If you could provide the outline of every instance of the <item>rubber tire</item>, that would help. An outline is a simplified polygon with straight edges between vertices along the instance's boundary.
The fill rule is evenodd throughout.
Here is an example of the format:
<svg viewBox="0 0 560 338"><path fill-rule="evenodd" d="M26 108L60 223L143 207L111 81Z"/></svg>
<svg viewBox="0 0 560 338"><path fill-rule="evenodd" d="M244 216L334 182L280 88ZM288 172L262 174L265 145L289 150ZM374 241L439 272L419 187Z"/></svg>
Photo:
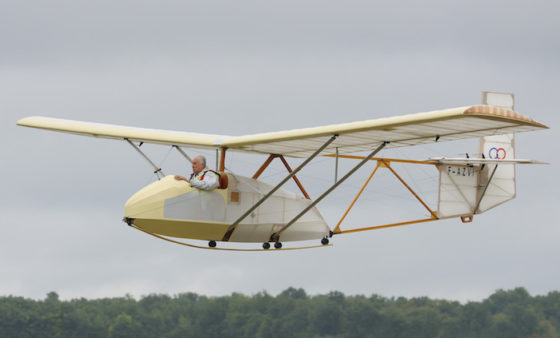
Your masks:
<svg viewBox="0 0 560 338"><path fill-rule="evenodd" d="M209 247L213 248L216 247L217 244L216 241L212 240L210 242L209 240L209 244L208 242Z"/></svg>
<svg viewBox="0 0 560 338"><path fill-rule="evenodd" d="M328 245L329 243L329 239L325 237L325 238L322 239L321 242L322 245Z"/></svg>
<svg viewBox="0 0 560 338"><path fill-rule="evenodd" d="M270 248L270 243L266 242L264 242L262 246L264 250L265 249L266 250Z"/></svg>
<svg viewBox="0 0 560 338"><path fill-rule="evenodd" d="M277 249L281 249L282 247L282 243L280 242L275 242L274 247Z"/></svg>

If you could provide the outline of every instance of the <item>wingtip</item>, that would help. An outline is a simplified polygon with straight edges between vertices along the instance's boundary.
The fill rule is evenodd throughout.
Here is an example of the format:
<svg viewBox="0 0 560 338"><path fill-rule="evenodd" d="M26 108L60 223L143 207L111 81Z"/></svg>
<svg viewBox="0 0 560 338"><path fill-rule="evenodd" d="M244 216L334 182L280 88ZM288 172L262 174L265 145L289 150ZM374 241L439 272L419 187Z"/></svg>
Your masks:
<svg viewBox="0 0 560 338"><path fill-rule="evenodd" d="M16 123L16 125L30 127L34 125L34 121L36 121L39 119L46 119L45 117L37 116L29 116L19 119Z"/></svg>
<svg viewBox="0 0 560 338"><path fill-rule="evenodd" d="M32 118L30 117L27 117L19 119L16 123L16 125L21 126L28 126L28 121Z"/></svg>
<svg viewBox="0 0 560 338"><path fill-rule="evenodd" d="M504 118L517 121L531 126L543 129L549 129L549 127L530 118L515 111L499 107L486 105L474 105L476 106L471 106L466 109L463 114L466 115L471 115L486 116L489 118Z"/></svg>

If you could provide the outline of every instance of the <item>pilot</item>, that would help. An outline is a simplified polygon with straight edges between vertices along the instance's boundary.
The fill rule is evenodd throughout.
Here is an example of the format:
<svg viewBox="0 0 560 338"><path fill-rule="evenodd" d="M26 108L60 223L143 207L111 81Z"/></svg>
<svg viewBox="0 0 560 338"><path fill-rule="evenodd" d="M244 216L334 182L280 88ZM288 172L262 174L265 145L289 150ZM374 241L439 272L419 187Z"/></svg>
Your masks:
<svg viewBox="0 0 560 338"><path fill-rule="evenodd" d="M193 172L188 180L185 176L176 175L174 178L177 180L183 180L191 184L191 186L199 189L208 191L213 190L219 186L219 179L218 174L211 170L206 167L206 159L203 155L199 155L193 159L192 164L192 168Z"/></svg>

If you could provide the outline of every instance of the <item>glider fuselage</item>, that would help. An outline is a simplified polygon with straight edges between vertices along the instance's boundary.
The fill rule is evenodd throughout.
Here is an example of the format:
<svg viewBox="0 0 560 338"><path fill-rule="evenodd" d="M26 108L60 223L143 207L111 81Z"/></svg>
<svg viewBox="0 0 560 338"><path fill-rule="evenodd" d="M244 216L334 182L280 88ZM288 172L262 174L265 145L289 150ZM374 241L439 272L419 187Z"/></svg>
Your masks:
<svg viewBox="0 0 560 338"><path fill-rule="evenodd" d="M229 174L229 185L227 189L216 189L212 191L203 191L192 187L184 181L176 181L171 174L147 186L136 193L125 203L125 218L134 224L152 233L170 237L222 241L229 226L271 189L272 185L246 177ZM272 234L280 229L303 209L309 205L311 201L286 190L280 188L260 206L239 223L227 241L234 242L267 242ZM282 234L280 238L281 242L320 239L329 235L330 229L317 209L313 208Z"/></svg>

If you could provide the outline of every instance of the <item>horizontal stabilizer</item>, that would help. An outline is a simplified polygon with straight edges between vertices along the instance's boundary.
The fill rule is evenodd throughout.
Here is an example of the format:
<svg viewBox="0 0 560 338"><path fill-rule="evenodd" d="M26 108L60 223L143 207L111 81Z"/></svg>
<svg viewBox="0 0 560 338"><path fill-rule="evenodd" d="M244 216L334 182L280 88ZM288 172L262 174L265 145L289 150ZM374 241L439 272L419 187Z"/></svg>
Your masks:
<svg viewBox="0 0 560 338"><path fill-rule="evenodd" d="M498 159L476 158L456 158L434 157L430 157L427 161L443 164L469 165L480 164L549 164L549 163L541 161L525 159Z"/></svg>

